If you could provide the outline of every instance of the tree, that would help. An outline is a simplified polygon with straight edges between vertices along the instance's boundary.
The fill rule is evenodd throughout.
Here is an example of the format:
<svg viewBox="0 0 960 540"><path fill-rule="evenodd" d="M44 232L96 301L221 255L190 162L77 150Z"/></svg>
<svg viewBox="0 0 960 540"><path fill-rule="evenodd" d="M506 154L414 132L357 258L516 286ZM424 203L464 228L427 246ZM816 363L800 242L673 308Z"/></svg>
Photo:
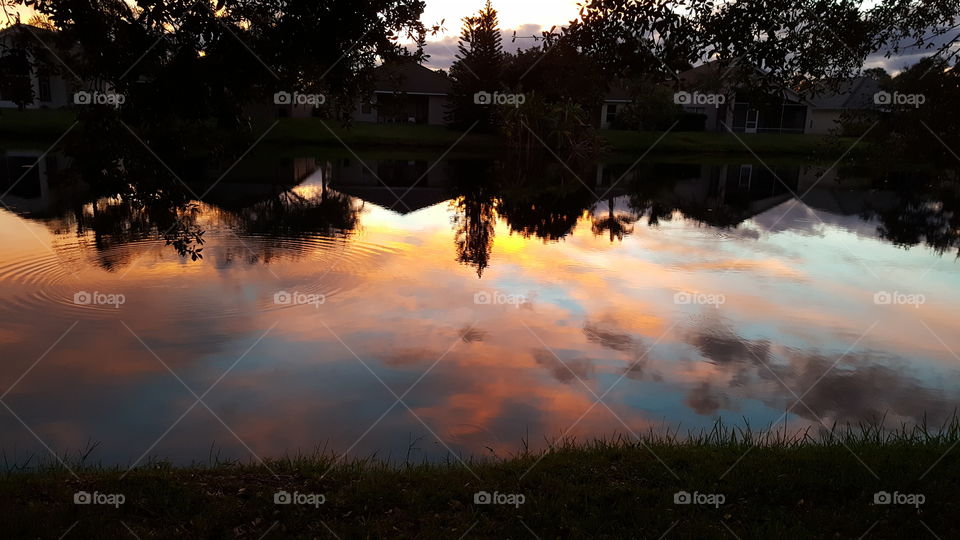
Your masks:
<svg viewBox="0 0 960 540"><path fill-rule="evenodd" d="M406 36L419 43L428 30L419 20L425 6L424 0L371 0L360 3L349 0L159 0L144 2L70 0L19 0L13 3L33 7L57 30L56 39L64 61L77 76L79 85L92 80L102 81L128 98L123 108L125 122L159 124L180 118L194 125L212 119L217 125L234 131L246 125L250 105L261 104L272 109L274 92L323 93L332 113L344 115L372 81L371 73L378 59L422 55L422 50L408 51L399 42Z"/></svg>
<svg viewBox="0 0 960 540"><path fill-rule="evenodd" d="M905 163L924 163L937 166L945 170L957 168L956 145L960 140L960 113L956 106L960 99L960 64L952 66L942 58L931 55L886 81L881 80L880 86L886 98L873 109L859 114L851 114L845 120L849 125L873 127L867 136L868 149L861 153L865 165L876 170L878 174L901 167Z"/></svg>
<svg viewBox="0 0 960 540"><path fill-rule="evenodd" d="M489 0L475 16L464 18L456 59L450 70L452 85L452 104L447 118L454 127L466 128L476 124L479 131L489 131L494 127L493 107L488 104L478 102L476 98L479 92L495 93L501 89L502 77L502 64L504 57L497 13Z"/></svg>
<svg viewBox="0 0 960 540"><path fill-rule="evenodd" d="M504 55L503 84L513 92L521 92L528 95L534 94L544 101L550 103L561 103L572 102L586 109L593 108L602 99L604 91L603 85L598 82L601 75L599 67L593 59L582 53L572 40L563 35L549 31L536 38L537 46Z"/></svg>
<svg viewBox="0 0 960 540"><path fill-rule="evenodd" d="M828 79L840 80L858 72L869 54L886 49L889 55L911 46L928 47L937 39L946 40L937 53L945 55L957 54L953 47L960 37L960 4L951 0L916 1L912 0L881 0L867 10L856 0L775 0L760 2L701 0L587 0L582 7L580 19L572 24L569 30L586 53L602 64L607 80L624 76L664 79L675 78L678 65L716 60L726 64L748 66L765 71L771 85L794 87L804 81ZM732 74L747 73L752 70L735 70Z"/></svg>

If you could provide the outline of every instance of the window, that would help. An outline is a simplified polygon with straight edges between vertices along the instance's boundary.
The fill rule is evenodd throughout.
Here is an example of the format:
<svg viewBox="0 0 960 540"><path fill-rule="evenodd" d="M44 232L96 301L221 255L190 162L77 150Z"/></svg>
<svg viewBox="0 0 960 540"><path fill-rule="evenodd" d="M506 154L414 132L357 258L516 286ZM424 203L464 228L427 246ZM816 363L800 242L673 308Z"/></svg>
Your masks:
<svg viewBox="0 0 960 540"><path fill-rule="evenodd" d="M43 72L38 73L38 84L39 100L42 102L52 102L51 83L49 73Z"/></svg>
<svg viewBox="0 0 960 540"><path fill-rule="evenodd" d="M606 121L609 124L613 124L616 120L618 108L618 104L607 104Z"/></svg>
<svg viewBox="0 0 960 540"><path fill-rule="evenodd" d="M371 114L372 112L372 103L369 101L364 101L361 108L361 112L364 114Z"/></svg>

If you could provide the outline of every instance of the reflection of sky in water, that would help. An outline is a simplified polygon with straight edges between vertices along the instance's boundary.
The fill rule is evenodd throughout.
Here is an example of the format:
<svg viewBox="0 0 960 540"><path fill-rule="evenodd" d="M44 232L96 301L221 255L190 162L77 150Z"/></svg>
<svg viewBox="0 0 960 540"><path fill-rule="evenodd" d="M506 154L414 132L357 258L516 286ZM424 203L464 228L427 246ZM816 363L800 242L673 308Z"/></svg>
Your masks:
<svg viewBox="0 0 960 540"><path fill-rule="evenodd" d="M238 438L260 455L279 455L317 448L402 458L413 444L413 458L444 455L434 434L462 453L511 452L528 436L534 442L563 434L585 436L641 431L666 424L708 428L718 418L765 428L796 401L780 382L805 399L788 416L791 427L807 425L819 416L829 423L886 414L890 423L943 420L957 401L957 359L947 349L960 350L955 310L960 294L953 261L920 248L904 251L873 237L861 220L796 206L785 203L727 232L677 219L649 228L643 221L620 243L592 235L587 217L559 243L523 238L497 223L491 265L479 280L475 269L457 263L448 202L402 216L367 203L352 238L237 238L210 222L204 261L188 263L160 243L142 240L99 251L68 228L0 214L3 248L0 287L0 379L6 389L76 321L80 322L3 398L40 437L57 450L77 450L90 441L102 443L94 457L125 464L135 459L180 419L149 454L179 461L206 460L212 444L225 457L248 457ZM11 414L0 415L3 448L21 455L43 449ZM122 308L82 309L69 301L78 290L125 294ZM322 306L275 306L272 295L281 290L328 295ZM873 296L878 290L927 295L923 306L875 306ZM528 297L526 305L475 305L474 294L482 291ZM721 307L675 304L677 292L726 295ZM139 341L138 337L200 396L216 382L204 400L230 430L201 405L194 398ZM371 374L368 368L398 395L403 398L422 423ZM111 273L98 264L104 256L120 262Z"/></svg>

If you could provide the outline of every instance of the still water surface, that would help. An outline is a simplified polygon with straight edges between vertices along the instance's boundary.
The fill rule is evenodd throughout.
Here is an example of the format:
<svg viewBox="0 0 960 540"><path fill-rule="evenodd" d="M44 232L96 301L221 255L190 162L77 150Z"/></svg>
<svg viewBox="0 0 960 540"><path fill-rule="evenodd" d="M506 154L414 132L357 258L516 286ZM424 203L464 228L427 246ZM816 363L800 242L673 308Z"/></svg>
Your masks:
<svg viewBox="0 0 960 540"><path fill-rule="evenodd" d="M181 463L207 460L212 450L222 458L250 459L324 449L354 455L437 460L449 454L506 456L528 438L535 448L546 438L627 435L665 428L708 428L716 421L764 428L785 420L790 429L884 417L889 424L943 421L959 401L960 286L954 254L920 244L907 249L891 241L877 215L898 211L894 195L880 191L850 191L795 171L783 172L789 191L759 166L667 165L671 184L646 199L620 189L599 166L594 194L575 204L524 197L457 192L449 184L475 164L408 162L305 161L287 162L278 173L288 184L251 180L225 182L179 214L178 231L204 231L201 259L182 256L157 233L168 224L121 198L89 197L80 188L52 185L41 167L5 198L0 220L0 380L7 409L0 414L0 446L10 456L79 451L99 442L92 459L124 466L149 455Z"/></svg>

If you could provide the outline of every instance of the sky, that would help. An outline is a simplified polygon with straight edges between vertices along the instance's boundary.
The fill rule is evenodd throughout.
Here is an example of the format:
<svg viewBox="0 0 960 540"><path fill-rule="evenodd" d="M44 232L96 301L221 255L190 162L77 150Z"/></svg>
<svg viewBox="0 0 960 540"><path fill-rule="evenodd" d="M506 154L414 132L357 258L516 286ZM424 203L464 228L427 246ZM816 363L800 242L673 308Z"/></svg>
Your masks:
<svg viewBox="0 0 960 540"><path fill-rule="evenodd" d="M504 48L509 51L532 45L532 40L513 41L514 30L520 36L533 36L554 26L562 26L577 18L578 13L577 0L527 0L520 2L501 1L493 1L493 7L497 10L504 39ZM446 69L452 64L457 44L462 19L475 13L483 7L483 0L428 0L425 12L421 20L427 24L435 24L444 19L444 32L430 40L426 50L430 57L427 62L428 67Z"/></svg>
<svg viewBox="0 0 960 540"><path fill-rule="evenodd" d="M525 0L521 2L506 2L501 0L493 3L499 14L501 25L507 30L533 23L549 28L552 24L561 25L575 18L578 12L577 0ZM483 6L483 0L429 0L422 19L425 23L432 24L445 20L449 35L455 35L459 32L460 20L476 12ZM25 21L33 11L25 8L17 8Z"/></svg>
<svg viewBox="0 0 960 540"><path fill-rule="evenodd" d="M525 0L520 2L493 1L493 6L498 12L502 28L517 28L527 24L536 23L543 26L560 25L575 19L578 13L576 0ZM483 0L429 0L422 20L428 23L446 19L447 30L455 36L458 32L461 19L478 11L483 5Z"/></svg>

